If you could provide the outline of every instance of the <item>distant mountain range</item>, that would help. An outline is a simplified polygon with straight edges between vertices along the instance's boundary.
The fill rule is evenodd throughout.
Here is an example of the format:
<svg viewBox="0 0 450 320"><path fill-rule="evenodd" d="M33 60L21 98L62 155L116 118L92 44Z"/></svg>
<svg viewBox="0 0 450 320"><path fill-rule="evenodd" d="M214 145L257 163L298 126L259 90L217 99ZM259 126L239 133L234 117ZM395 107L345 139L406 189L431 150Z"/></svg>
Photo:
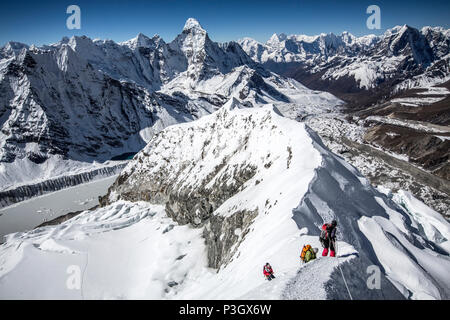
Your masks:
<svg viewBox="0 0 450 320"><path fill-rule="evenodd" d="M369 35L357 38L346 31L340 35L328 34L323 34L315 36L275 34L265 43L261 43L249 38L245 38L239 41L243 49L256 61L263 64L266 68L280 74L292 77L309 87L313 89L329 91L352 105L362 108L387 98L398 91L424 85L441 83L450 79L450 31L439 27L425 27L420 30L404 25L387 30L382 36Z"/></svg>

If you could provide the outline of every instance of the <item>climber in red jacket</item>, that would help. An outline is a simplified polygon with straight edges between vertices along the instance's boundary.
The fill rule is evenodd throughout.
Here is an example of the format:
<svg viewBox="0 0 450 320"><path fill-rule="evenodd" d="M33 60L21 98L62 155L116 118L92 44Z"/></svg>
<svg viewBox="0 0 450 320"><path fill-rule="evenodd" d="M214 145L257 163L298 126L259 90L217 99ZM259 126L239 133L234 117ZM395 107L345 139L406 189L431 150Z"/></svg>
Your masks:
<svg viewBox="0 0 450 320"><path fill-rule="evenodd" d="M263 273L267 280L271 281L271 280L275 278L274 273L273 275L273 270L270 264L269 263L265 263L267 264L263 267Z"/></svg>
<svg viewBox="0 0 450 320"><path fill-rule="evenodd" d="M336 256L335 249L336 237L336 233L337 221L333 220L331 224L324 224L322 227L321 235L320 235L319 239L322 244L324 248L322 255L322 256L326 256L328 255L328 251L330 248L330 257L334 257Z"/></svg>

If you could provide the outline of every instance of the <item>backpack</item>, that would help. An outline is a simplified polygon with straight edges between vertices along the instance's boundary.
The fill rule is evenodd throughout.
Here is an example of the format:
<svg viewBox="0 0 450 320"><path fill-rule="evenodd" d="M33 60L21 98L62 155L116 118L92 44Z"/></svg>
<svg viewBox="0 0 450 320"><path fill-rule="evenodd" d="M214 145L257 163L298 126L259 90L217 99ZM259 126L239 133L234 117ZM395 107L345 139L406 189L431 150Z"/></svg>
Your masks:
<svg viewBox="0 0 450 320"><path fill-rule="evenodd" d="M328 238L328 234L327 229L328 225L326 224L325 223L322 227L320 235L320 239L323 239L324 240Z"/></svg>
<svg viewBox="0 0 450 320"><path fill-rule="evenodd" d="M312 249L311 245L307 244L308 245L304 245L300 256L301 260L304 261L306 254L309 250L313 250Z"/></svg>
<svg viewBox="0 0 450 320"><path fill-rule="evenodd" d="M325 243L325 241L328 237L328 233L327 229L328 225L326 224L324 224L321 229L321 233L320 234L319 239L323 247L326 247L324 241Z"/></svg>

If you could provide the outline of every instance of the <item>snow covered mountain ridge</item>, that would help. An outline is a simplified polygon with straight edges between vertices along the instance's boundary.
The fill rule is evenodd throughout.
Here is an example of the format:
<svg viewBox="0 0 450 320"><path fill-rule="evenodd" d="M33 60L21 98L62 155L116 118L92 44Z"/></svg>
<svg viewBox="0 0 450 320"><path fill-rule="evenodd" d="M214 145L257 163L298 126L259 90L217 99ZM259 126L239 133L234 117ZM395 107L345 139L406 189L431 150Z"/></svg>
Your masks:
<svg viewBox="0 0 450 320"><path fill-rule="evenodd" d="M315 89L327 90L341 97L361 90L366 91L384 90L388 93L428 84L444 82L449 79L450 30L439 27L424 27L419 30L404 24L388 30L381 36L369 35L361 37L356 37L347 32L337 35L332 33L314 36L274 34L266 43L260 43L247 37L239 41L244 50L256 61L262 63L271 70L287 76L291 76L303 83Z"/></svg>
<svg viewBox="0 0 450 320"><path fill-rule="evenodd" d="M40 47L11 42L0 49L0 185L5 189L62 174L67 171L88 168L95 162L103 162L122 154L137 152L146 145L153 135L169 125L193 120L215 111L233 96L251 108L272 102L295 117L332 108L343 102L330 94L309 90L294 80L285 78L266 70L248 56L236 42L222 43L213 42L198 22L191 18L186 23L182 31L172 42L168 43L158 36L150 38L142 34L126 42L118 43L108 40L92 40L84 36L63 39L57 43Z"/></svg>
<svg viewBox="0 0 450 320"><path fill-rule="evenodd" d="M450 283L448 278L450 226L442 217L406 194L396 194L393 198L375 189L352 167L326 149L318 136L303 123L281 116L276 108L270 105L260 108L248 108L236 99L232 99L219 110L196 121L170 126L154 136L149 143L126 167L103 199L101 208L84 212L61 225L38 228L32 232L12 234L0 248L0 298L129 299L350 299L348 291L354 299L449 299ZM305 243L320 247L318 239L320 226L334 218L338 221L338 258L321 257L304 265L299 262L300 250ZM77 266L82 271L83 283L80 290L67 290L67 266ZM366 284L368 266L378 266L381 270L380 289L370 290ZM260 269L268 261L274 268L277 279L270 282L264 280ZM344 287L346 278L349 291ZM345 277L339 272L339 265Z"/></svg>

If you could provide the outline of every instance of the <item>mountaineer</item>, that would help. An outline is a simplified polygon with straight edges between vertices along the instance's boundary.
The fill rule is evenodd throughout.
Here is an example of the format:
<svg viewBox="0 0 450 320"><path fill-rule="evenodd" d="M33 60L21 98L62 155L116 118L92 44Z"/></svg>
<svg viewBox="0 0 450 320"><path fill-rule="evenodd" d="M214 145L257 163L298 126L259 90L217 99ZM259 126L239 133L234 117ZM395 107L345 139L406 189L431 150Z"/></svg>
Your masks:
<svg viewBox="0 0 450 320"><path fill-rule="evenodd" d="M300 256L301 260L305 263L306 263L314 259L316 259L316 255L318 251L318 249L316 248L312 248L312 246L308 244L306 245L304 245Z"/></svg>
<svg viewBox="0 0 450 320"><path fill-rule="evenodd" d="M273 270L270 264L268 263L267 262L263 268L263 273L267 280L271 281L271 280L275 278L274 273L273 275Z"/></svg>
<svg viewBox="0 0 450 320"><path fill-rule="evenodd" d="M338 221L334 220L329 224L327 223L322 226L322 228L319 240L324 248L322 255L323 256L327 256L328 254L329 249L330 251L330 257L335 257L336 255L335 251L336 235L337 222Z"/></svg>

